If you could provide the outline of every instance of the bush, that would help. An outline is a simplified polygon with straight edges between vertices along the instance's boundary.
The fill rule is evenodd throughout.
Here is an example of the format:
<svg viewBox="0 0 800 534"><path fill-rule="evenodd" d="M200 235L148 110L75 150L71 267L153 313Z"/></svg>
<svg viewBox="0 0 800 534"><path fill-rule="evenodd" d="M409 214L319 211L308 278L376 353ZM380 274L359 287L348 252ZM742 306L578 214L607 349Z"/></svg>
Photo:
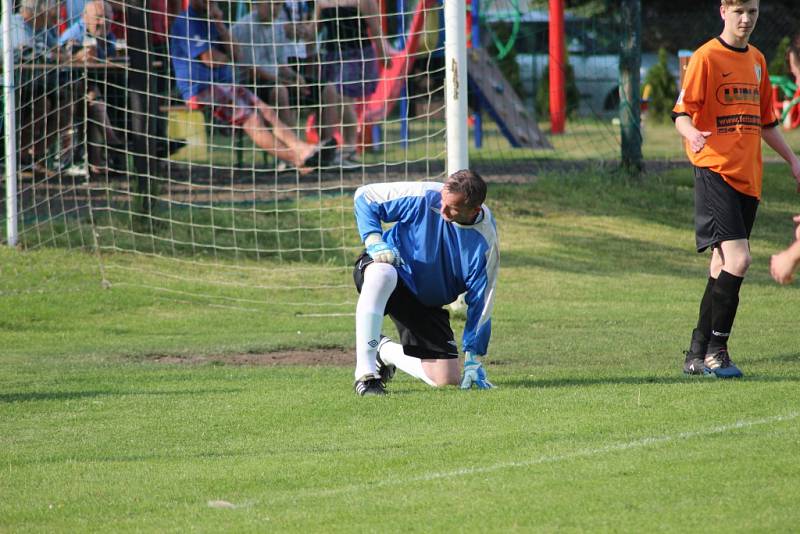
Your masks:
<svg viewBox="0 0 800 534"><path fill-rule="evenodd" d="M565 57L566 63L565 75L566 91L566 101L567 105L566 116L573 117L578 108L580 100L580 95L577 88L573 67L569 64L567 56ZM536 97L536 110L539 118L549 117L549 111L550 107L549 100L549 64L546 64L539 80Z"/></svg>
<svg viewBox="0 0 800 534"><path fill-rule="evenodd" d="M670 72L667 66L667 53L664 48L660 48L658 54L658 61L648 72L645 81L645 86L649 86L649 93L648 116L657 122L667 122L671 120L671 113L677 97L677 91L676 80Z"/></svg>
<svg viewBox="0 0 800 534"><path fill-rule="evenodd" d="M781 39L777 46L773 57L768 66L768 75L788 75L789 73L786 67L786 57L790 42L790 38L788 36Z"/></svg>

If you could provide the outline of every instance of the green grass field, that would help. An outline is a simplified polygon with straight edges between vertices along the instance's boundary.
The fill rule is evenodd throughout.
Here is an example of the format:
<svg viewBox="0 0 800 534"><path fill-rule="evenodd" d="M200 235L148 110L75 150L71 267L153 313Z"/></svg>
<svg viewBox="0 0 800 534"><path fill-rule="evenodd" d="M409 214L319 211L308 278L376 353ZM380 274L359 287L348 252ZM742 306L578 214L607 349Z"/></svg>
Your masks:
<svg viewBox="0 0 800 534"><path fill-rule="evenodd" d="M491 185L488 202L497 216L501 240L501 269L488 366L496 391L432 390L403 375L391 383L388 398L356 398L352 391L352 366L267 366L222 364L225 356L290 349L353 349L352 316L301 317L303 306L217 305L219 288L219 270L198 268L171 293L135 285L140 274L156 269L165 288L172 287L171 276L186 275L186 265L158 261L148 256L106 255L102 262L122 267L107 272L112 289L102 289L97 258L88 253L47 248L24 253L0 249L0 532L169 531L474 532L543 531L794 531L800 523L800 342L797 287L778 287L768 276L769 255L790 242L797 201L786 166L768 165L764 198L752 240L754 262L744 287L730 351L747 376L738 381L683 377L680 366L705 282L706 257L693 252L692 181L688 167L630 182L608 176L545 176L530 185ZM272 264L252 262L236 274L240 286L301 283L273 273ZM215 362L197 365L158 363L160 356L215 355ZM350 288L334 287L324 294L346 312L355 299ZM326 283L325 272L308 271L309 283ZM286 298L307 301L307 291L297 290Z"/></svg>

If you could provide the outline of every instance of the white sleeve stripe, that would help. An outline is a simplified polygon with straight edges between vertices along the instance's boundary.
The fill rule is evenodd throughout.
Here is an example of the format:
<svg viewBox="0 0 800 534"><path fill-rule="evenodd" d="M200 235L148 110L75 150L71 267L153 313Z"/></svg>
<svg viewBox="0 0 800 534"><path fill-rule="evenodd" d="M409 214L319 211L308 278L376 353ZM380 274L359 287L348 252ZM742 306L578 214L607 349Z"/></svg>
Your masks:
<svg viewBox="0 0 800 534"><path fill-rule="evenodd" d="M493 310L496 285L499 267L499 254L497 234L495 226L492 222L493 218L489 209L483 205L485 216L481 223L475 225L475 229L481 234L486 241L488 246L486 253L486 261L487 283L485 294L484 306L476 326L476 332L490 319Z"/></svg>
<svg viewBox="0 0 800 534"><path fill-rule="evenodd" d="M433 190L440 190L443 184L436 182L392 182L388 183L371 184L359 187L355 192L354 199L358 200L362 195L368 204L376 203L381 204L385 202L411 196L418 197L424 196L426 192Z"/></svg>

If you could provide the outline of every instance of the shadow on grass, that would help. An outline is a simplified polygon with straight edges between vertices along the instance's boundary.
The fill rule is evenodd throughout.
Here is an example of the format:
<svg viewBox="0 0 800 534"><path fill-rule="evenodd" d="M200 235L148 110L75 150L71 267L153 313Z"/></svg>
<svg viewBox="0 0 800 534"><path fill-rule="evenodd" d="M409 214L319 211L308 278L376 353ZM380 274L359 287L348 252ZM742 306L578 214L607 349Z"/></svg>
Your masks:
<svg viewBox="0 0 800 534"><path fill-rule="evenodd" d="M0 394L0 403L32 402L41 401L58 401L95 398L100 397L129 396L162 396L195 395L225 393L235 393L242 390L234 389L202 390L192 390L154 391L82 391L60 392L36 392L14 393L4 393Z"/></svg>
<svg viewBox="0 0 800 534"><path fill-rule="evenodd" d="M598 230L593 230L585 235L565 234L547 236L558 245L554 250L548 250L547 254L537 255L516 251L504 251L501 257L502 267L536 267L570 273L615 276L626 273L645 273L692 278L704 275L691 265L693 252L691 249L684 249L662 245L655 242L621 236Z"/></svg>
<svg viewBox="0 0 800 534"><path fill-rule="evenodd" d="M759 362L782 363L800 364L800 353L794 352L796 353L790 353L767 356L748 356L748 362Z"/></svg>
<svg viewBox="0 0 800 534"><path fill-rule="evenodd" d="M514 379L498 382L498 386L514 388L553 388L576 387L603 385L636 385L655 384L660 385L689 384L693 383L702 384L716 383L721 380L711 377L699 376L687 376L682 375L671 377L629 376L590 378L528 379ZM781 376L769 375L748 374L742 379L733 379L727 380L734 383L761 382L800 382L800 375L785 375Z"/></svg>
<svg viewBox="0 0 800 534"><path fill-rule="evenodd" d="M616 277L625 274L649 274L699 280L705 280L710 253L697 254L694 248L694 238L687 232L686 247L676 247L638 238L626 237L612 232L594 229L585 233L574 229L561 232L550 232L543 238L550 242L550 247L545 254L535 254L518 250L504 251L501 256L501 267L536 267L566 273ZM775 286L774 281L757 267L769 264L770 254L775 250L753 255L755 268L747 275L747 285Z"/></svg>

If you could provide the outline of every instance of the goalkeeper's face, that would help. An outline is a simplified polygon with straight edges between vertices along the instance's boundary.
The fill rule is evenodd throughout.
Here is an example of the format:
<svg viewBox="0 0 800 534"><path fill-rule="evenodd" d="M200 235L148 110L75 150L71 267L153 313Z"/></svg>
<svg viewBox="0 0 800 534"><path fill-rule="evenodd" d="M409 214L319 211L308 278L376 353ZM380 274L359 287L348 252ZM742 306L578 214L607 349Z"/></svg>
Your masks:
<svg viewBox="0 0 800 534"><path fill-rule="evenodd" d="M464 193L450 192L446 187L442 189L442 196L440 212L441 216L448 222L453 222L461 224L470 224L474 222L480 210L480 206L476 207L472 207L467 204Z"/></svg>

